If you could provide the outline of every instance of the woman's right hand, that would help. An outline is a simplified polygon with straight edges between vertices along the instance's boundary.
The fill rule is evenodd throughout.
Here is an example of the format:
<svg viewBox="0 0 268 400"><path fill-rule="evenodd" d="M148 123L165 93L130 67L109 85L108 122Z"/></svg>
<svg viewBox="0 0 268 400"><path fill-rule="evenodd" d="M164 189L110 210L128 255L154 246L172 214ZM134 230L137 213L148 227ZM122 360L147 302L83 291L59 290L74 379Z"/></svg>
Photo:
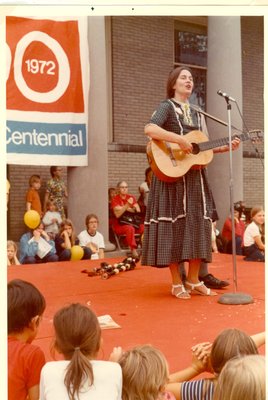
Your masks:
<svg viewBox="0 0 268 400"><path fill-rule="evenodd" d="M191 153L193 148L192 149L192 144L186 140L183 136L179 136L178 134L178 139L177 143L178 143L182 151L183 151L187 154L190 154Z"/></svg>

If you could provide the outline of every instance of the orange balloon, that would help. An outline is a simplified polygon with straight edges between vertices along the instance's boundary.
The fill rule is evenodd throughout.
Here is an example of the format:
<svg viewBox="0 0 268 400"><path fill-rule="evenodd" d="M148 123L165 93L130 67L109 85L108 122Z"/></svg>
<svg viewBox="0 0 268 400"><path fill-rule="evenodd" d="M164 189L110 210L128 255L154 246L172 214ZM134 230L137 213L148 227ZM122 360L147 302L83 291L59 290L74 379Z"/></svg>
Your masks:
<svg viewBox="0 0 268 400"><path fill-rule="evenodd" d="M72 261L81 260L84 254L84 251L82 247L78 245L75 245L71 247L71 259Z"/></svg>
<svg viewBox="0 0 268 400"><path fill-rule="evenodd" d="M38 212L34 210L28 210L24 215L24 222L28 228L29 227L30 229L34 229L38 227L40 223L40 216Z"/></svg>

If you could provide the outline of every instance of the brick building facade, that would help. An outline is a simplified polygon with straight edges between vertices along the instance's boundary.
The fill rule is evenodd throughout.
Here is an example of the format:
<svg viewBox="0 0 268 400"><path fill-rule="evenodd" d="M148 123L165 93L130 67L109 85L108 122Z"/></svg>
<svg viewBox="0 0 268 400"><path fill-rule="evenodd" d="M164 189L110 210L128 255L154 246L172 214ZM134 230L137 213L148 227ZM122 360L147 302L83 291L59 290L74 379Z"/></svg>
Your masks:
<svg viewBox="0 0 268 400"><path fill-rule="evenodd" d="M108 171L102 171L108 174L108 187L115 186L120 179L125 179L129 185L129 191L138 197L138 186L144 179L144 171L147 166L147 160L145 151L146 139L143 130L154 109L165 96L165 84L167 75L174 65L174 17L162 17L158 16L148 17L105 17L107 40L107 54L109 77L111 90L110 107L110 126L107 133L108 151ZM246 124L250 129L256 128L263 129L264 124L263 117L263 17L241 17L243 113ZM43 198L45 187L45 183L49 178L49 167L8 165L8 176L11 183L10 201L8 215L8 238L18 240L25 228L23 222L23 216L25 208L25 194L27 190L29 176L36 172L42 176L41 198ZM254 148L248 141L243 146L243 197L248 207L264 203L264 170ZM258 152L263 155L263 144L257 144ZM64 180L68 181L69 171L65 167ZM200 17L191 17L191 23L200 21Z"/></svg>

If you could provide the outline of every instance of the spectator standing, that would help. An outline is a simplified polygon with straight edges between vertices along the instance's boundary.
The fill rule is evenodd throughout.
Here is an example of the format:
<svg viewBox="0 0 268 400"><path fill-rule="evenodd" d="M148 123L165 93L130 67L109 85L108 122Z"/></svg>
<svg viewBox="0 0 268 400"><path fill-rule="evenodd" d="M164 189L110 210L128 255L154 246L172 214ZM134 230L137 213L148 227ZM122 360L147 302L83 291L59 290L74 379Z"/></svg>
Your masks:
<svg viewBox="0 0 268 400"><path fill-rule="evenodd" d="M40 216L42 216L42 207L40 197L38 192L41 186L41 179L39 175L32 175L29 180L29 188L26 195L26 211L33 210L37 211Z"/></svg>
<svg viewBox="0 0 268 400"><path fill-rule="evenodd" d="M44 210L48 209L47 208L47 202L50 198L50 200L54 200L57 207L59 213L61 214L62 220L64 220L66 216L65 217L64 202L64 198L68 198L68 194L66 186L63 180L62 179L62 173L63 171L61 167L54 166L50 166L50 173L52 178L47 182L47 186L44 201Z"/></svg>

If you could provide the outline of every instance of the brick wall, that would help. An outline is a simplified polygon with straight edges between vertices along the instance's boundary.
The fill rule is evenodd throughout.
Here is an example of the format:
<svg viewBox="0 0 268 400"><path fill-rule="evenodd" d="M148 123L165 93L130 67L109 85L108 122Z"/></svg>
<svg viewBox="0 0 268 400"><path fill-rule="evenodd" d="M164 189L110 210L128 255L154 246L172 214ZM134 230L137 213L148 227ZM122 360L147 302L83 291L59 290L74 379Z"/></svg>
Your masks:
<svg viewBox="0 0 268 400"><path fill-rule="evenodd" d="M262 17L241 17L241 24L242 50L242 67L243 89L243 113L247 127L250 129L264 129L264 105L263 101L264 81L264 60L263 19ZM257 204L264 204L264 168L261 162L258 158L243 158L244 185L244 200L247 206L251 207ZM255 152L254 147L249 140L243 144L243 151ZM264 150L263 144L256 144L255 146L260 153Z"/></svg>

